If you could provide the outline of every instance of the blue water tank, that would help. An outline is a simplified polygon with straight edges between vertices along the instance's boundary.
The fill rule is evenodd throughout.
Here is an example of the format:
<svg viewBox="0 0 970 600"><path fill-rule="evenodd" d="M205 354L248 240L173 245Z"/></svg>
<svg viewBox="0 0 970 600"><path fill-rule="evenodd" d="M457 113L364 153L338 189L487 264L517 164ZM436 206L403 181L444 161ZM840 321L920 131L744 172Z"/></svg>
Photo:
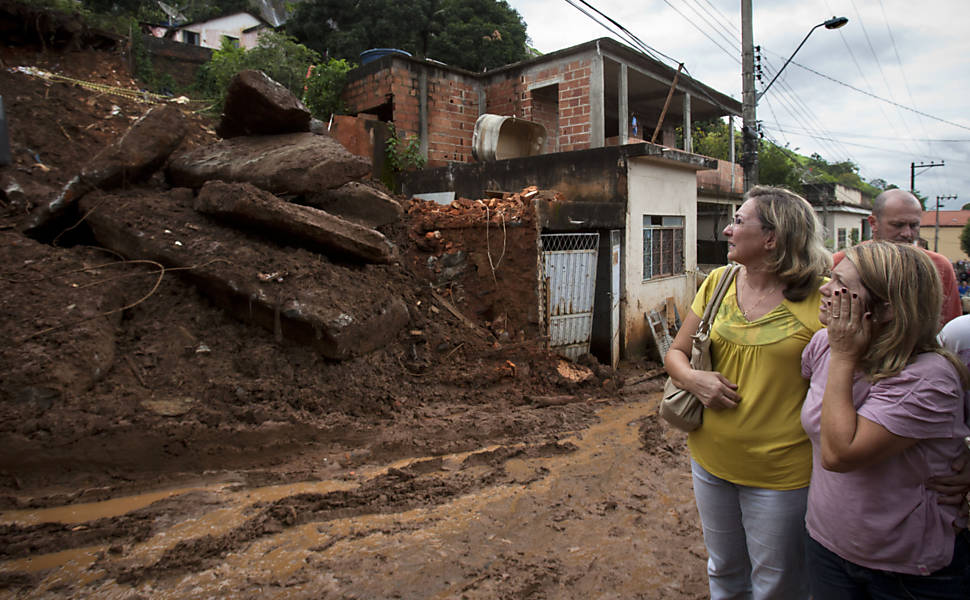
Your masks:
<svg viewBox="0 0 970 600"><path fill-rule="evenodd" d="M411 53L400 49L388 48L372 48L364 51L360 53L360 64L363 65L391 54L397 54L410 57Z"/></svg>

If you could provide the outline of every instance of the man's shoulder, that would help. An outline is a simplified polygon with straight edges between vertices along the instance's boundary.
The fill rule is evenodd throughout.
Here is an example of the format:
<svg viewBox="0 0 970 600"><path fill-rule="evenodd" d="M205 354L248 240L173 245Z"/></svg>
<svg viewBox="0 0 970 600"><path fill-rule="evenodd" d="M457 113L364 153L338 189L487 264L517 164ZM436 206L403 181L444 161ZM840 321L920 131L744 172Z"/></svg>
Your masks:
<svg viewBox="0 0 970 600"><path fill-rule="evenodd" d="M938 269L946 268L953 272L953 266L949 259L945 256L936 252L928 250L924 248L923 250L934 263Z"/></svg>

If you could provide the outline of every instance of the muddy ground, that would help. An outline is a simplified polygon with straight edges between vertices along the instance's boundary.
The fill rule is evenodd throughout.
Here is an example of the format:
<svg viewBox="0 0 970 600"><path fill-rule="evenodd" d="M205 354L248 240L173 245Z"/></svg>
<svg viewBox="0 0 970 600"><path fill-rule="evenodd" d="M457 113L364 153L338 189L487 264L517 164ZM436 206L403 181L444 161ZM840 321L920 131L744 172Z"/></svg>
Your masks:
<svg viewBox="0 0 970 600"><path fill-rule="evenodd" d="M278 271L336 281L350 294L378 285L405 300L411 320L390 345L340 363L233 319L176 274L103 251L80 220L54 237L37 241L19 233L25 216L36 203L56 193L99 150L116 139L151 105L117 92L31 76L13 67L30 66L114 88L137 90L119 51L0 44L0 88L10 132L13 164L0 170L6 192L0 205L0 494L0 596L20 598L219 598L698 598L706 596L705 561L682 434L667 430L654 416L659 380L644 377L656 364L622 364L618 373L590 361L584 370L552 355L529 327L502 329L521 309L482 312L475 304L489 289L433 289L407 222L380 228L403 252L397 264L361 267L295 252ZM188 104L187 148L215 141L215 122ZM164 192L166 183L156 176L145 187ZM466 313L459 319L440 299Z"/></svg>

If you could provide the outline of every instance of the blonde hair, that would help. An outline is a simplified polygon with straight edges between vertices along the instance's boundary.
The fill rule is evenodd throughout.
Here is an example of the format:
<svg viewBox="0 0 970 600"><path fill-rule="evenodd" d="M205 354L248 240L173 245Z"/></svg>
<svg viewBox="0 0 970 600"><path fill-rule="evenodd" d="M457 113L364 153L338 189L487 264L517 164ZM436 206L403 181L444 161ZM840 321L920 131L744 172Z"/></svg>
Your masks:
<svg viewBox="0 0 970 600"><path fill-rule="evenodd" d="M785 284L784 297L791 301L802 301L820 286L822 277L832 266L832 257L824 246L820 224L812 207L804 198L784 188L765 186L756 186L747 191L746 198L756 200L755 206L763 228L774 232L776 244L766 264Z"/></svg>
<svg viewBox="0 0 970 600"><path fill-rule="evenodd" d="M845 257L856 267L862 284L869 294L869 310L877 322L883 322L876 331L862 360L862 368L872 382L897 374L919 354L933 352L943 355L955 366L965 386L968 381L968 370L956 357L941 347L937 337L943 295L941 281L935 265L923 251L912 246L884 241L871 241L845 250Z"/></svg>

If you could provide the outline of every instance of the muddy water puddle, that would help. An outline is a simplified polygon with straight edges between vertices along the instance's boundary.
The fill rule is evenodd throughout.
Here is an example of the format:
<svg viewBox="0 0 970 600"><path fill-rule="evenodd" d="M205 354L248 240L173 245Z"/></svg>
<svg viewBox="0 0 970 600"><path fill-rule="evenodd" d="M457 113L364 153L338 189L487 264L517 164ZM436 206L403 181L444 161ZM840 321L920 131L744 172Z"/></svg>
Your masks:
<svg viewBox="0 0 970 600"><path fill-rule="evenodd" d="M618 547L614 538L638 527L645 510L637 506L642 490L633 493L629 468L640 452L636 422L644 416L645 403L636 402L600 410L601 421L564 442L575 444L575 451L553 455L515 456L494 467L465 459L511 447L491 446L447 456L419 457L379 466L357 468L352 478L241 489L229 482L156 492L89 504L2 513L0 524L34 525L55 522L82 526L96 519L123 519L132 513L186 498L193 509L167 516L168 522L143 541L89 546L0 562L0 572L33 572L42 578L36 591L45 597L71 596L80 591L118 597L133 589L114 580L119 569L163 564L180 542L236 536L240 527L269 506L305 494L355 493L396 468L401 470L435 460L441 473L429 472L425 477L449 477L457 470L471 478L500 469L504 480L436 503L343 516L338 512L320 521L300 503L290 505L295 521L226 550L208 562L170 574L150 572L132 585L155 598L256 595L255 589L285 588L292 597L319 597L322 589L344 594L349 585L359 597L387 597L389 589L399 590L401 597L453 597L467 592L469 577L482 594L510 583L507 569L521 568L537 577L550 570L586 572L605 556L621 562L645 550L634 540L631 548ZM656 587L662 579L663 560L650 556L638 561L636 572L625 578L630 590ZM664 491L654 495L655 511L672 526L683 526L684 497ZM684 476L676 475L666 484L684 487ZM609 515L620 504L634 508ZM630 494L635 501L613 499Z"/></svg>

